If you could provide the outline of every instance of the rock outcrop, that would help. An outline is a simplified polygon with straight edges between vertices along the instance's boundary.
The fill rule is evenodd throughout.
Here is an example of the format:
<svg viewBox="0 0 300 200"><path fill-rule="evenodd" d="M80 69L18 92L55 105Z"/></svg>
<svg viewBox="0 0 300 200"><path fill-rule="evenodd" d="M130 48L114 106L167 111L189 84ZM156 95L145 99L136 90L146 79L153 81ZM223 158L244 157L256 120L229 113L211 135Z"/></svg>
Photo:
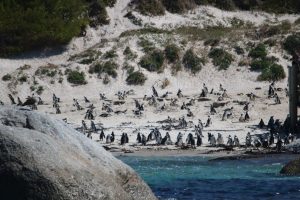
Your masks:
<svg viewBox="0 0 300 200"><path fill-rule="evenodd" d="M0 200L7 200L5 199L21 200L32 199L47 200L51 199L56 200L66 199L84 200L97 199L148 200L156 199L151 190L131 168L127 166L107 152L98 144L92 141L76 131L63 122L52 118L46 115L37 113L24 108L10 107L0 107Z"/></svg>
<svg viewBox="0 0 300 200"><path fill-rule="evenodd" d="M299 176L300 174L300 158L295 160L294 160L285 165L280 172L281 174L295 176Z"/></svg>

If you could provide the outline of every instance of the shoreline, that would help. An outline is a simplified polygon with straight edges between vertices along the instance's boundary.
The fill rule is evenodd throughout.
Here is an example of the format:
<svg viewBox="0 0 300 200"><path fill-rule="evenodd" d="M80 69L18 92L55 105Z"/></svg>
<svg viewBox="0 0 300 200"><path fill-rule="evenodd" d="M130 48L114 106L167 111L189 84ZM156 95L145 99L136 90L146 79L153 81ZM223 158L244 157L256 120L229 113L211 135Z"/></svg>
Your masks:
<svg viewBox="0 0 300 200"><path fill-rule="evenodd" d="M189 149L185 150L181 149L142 149L134 151L121 151L123 150L110 152L113 156L117 157L202 157L209 158L209 161L233 160L260 159L258 158L268 157L281 156L285 155L289 157L300 157L300 154L288 151L278 152L270 150L261 149L257 150L258 149L244 150L236 150L230 151L222 149L213 150L205 149Z"/></svg>

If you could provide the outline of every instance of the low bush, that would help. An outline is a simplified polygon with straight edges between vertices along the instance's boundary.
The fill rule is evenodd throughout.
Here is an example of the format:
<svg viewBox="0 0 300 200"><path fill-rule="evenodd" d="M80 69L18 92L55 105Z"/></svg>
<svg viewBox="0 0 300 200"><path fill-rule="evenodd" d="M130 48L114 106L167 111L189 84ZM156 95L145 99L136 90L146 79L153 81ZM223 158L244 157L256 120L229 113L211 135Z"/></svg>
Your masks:
<svg viewBox="0 0 300 200"><path fill-rule="evenodd" d="M37 94L40 95L42 94L44 90L43 86L38 86L37 90L36 91Z"/></svg>
<svg viewBox="0 0 300 200"><path fill-rule="evenodd" d="M263 60L253 60L250 65L252 71L259 71L269 67L272 63L271 61L270 63L270 61L266 59L261 59Z"/></svg>
<svg viewBox="0 0 300 200"><path fill-rule="evenodd" d="M78 62L79 64L88 65L94 62L96 60L93 58L85 58L83 59Z"/></svg>
<svg viewBox="0 0 300 200"><path fill-rule="evenodd" d="M300 52L300 33L296 33L296 34L291 35L287 37L283 44L284 49L289 53L293 55L296 52Z"/></svg>
<svg viewBox="0 0 300 200"><path fill-rule="evenodd" d="M207 46L213 46L211 47L217 46L220 42L220 40L218 39L209 39L205 41L204 40L204 45Z"/></svg>
<svg viewBox="0 0 300 200"><path fill-rule="evenodd" d="M98 73L96 74L100 75L104 73L106 73L108 75L114 77L112 78L116 78L117 76L117 72L116 70L118 69L118 65L114 62L110 61L109 61L102 63L98 63L92 66L90 66L89 73Z"/></svg>
<svg viewBox="0 0 300 200"><path fill-rule="evenodd" d="M130 11L125 15L123 16L127 18L133 23L133 24L138 26L142 26L142 20L138 18Z"/></svg>
<svg viewBox="0 0 300 200"><path fill-rule="evenodd" d="M103 56L104 59L111 59L116 57L119 55L117 55L115 50L109 50L111 51L107 51Z"/></svg>
<svg viewBox="0 0 300 200"><path fill-rule="evenodd" d="M253 49L249 52L249 56L255 59L260 58L260 59L264 59L267 55L268 53L265 45L261 43L259 44Z"/></svg>
<svg viewBox="0 0 300 200"><path fill-rule="evenodd" d="M230 65L234 59L232 55L223 49L219 48L215 48L210 51L209 56L212 60L214 65L219 67L219 70L224 70L228 69Z"/></svg>
<svg viewBox="0 0 300 200"><path fill-rule="evenodd" d="M162 0L133 0L133 2L136 6L136 8L141 14L146 15L155 16L160 15L164 15L165 13L165 9L161 1Z"/></svg>
<svg viewBox="0 0 300 200"><path fill-rule="evenodd" d="M200 71L202 68L202 62L201 58L200 58L194 53L192 49L188 49L190 50L187 50L183 57L183 58L182 62L185 68L189 70L191 70L192 73L196 73Z"/></svg>
<svg viewBox="0 0 300 200"><path fill-rule="evenodd" d="M170 63L174 63L179 60L180 49L174 44L170 44L166 46L165 49L165 54L166 58Z"/></svg>
<svg viewBox="0 0 300 200"><path fill-rule="evenodd" d="M128 75L134 72L134 67L126 62L125 64L124 62L123 69L124 71L125 69Z"/></svg>
<svg viewBox="0 0 300 200"><path fill-rule="evenodd" d="M137 72L133 72L129 74L126 80L127 84L130 85L143 85L147 79L145 75L141 72L135 71Z"/></svg>
<svg viewBox="0 0 300 200"><path fill-rule="evenodd" d="M123 52L123 56L124 55L126 60L133 60L137 58L137 55L133 52L132 51L130 48L130 47L127 46Z"/></svg>
<svg viewBox="0 0 300 200"><path fill-rule="evenodd" d="M22 83L27 82L27 76L26 75L22 75L21 78L20 76L18 80Z"/></svg>
<svg viewBox="0 0 300 200"><path fill-rule="evenodd" d="M138 43L138 44L141 48L142 46L143 52L148 53L156 49L155 48L155 47L153 43L146 39L142 38L141 38Z"/></svg>
<svg viewBox="0 0 300 200"><path fill-rule="evenodd" d="M85 80L85 76L84 72L74 71L72 70L68 72L67 78L68 82L73 83L71 84L82 85L87 84L87 81Z"/></svg>
<svg viewBox="0 0 300 200"><path fill-rule="evenodd" d="M151 72L161 72L163 67L164 59L164 55L162 51L158 50L155 50L149 54L142 57L139 63L139 64L141 67L146 69Z"/></svg>
<svg viewBox="0 0 300 200"><path fill-rule="evenodd" d="M239 55L244 55L245 53L244 49L238 46L235 46L234 48L235 52Z"/></svg>
<svg viewBox="0 0 300 200"><path fill-rule="evenodd" d="M10 81L12 78L13 77L9 74L7 74L3 76L2 79L4 81Z"/></svg>
<svg viewBox="0 0 300 200"><path fill-rule="evenodd" d="M182 13L195 7L196 4L195 3L193 0L162 0L163 3L167 10L172 13Z"/></svg>
<svg viewBox="0 0 300 200"><path fill-rule="evenodd" d="M286 78L286 76L285 72L282 66L274 63L270 65L262 70L262 73L258 78L259 81L278 81L282 79Z"/></svg>

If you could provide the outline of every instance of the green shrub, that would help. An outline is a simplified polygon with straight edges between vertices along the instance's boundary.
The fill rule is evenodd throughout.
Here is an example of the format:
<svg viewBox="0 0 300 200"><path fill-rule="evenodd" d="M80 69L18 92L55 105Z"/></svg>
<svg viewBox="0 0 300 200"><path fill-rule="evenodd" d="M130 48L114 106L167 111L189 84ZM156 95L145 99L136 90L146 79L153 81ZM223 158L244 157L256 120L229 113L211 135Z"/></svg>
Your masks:
<svg viewBox="0 0 300 200"><path fill-rule="evenodd" d="M27 76L26 75L22 75L18 80L22 83L26 82L27 80Z"/></svg>
<svg viewBox="0 0 300 200"><path fill-rule="evenodd" d="M295 20L294 24L297 25L299 25L300 23L300 17L296 20Z"/></svg>
<svg viewBox="0 0 300 200"><path fill-rule="evenodd" d="M107 51L103 56L104 59L111 59L116 57L119 55L117 55L115 50L109 50L111 51Z"/></svg>
<svg viewBox="0 0 300 200"><path fill-rule="evenodd" d="M164 55L162 51L158 50L155 50L149 54L142 57L139 63L139 64L141 67L146 69L151 72L161 72L163 67L164 59Z"/></svg>
<svg viewBox="0 0 300 200"><path fill-rule="evenodd" d="M117 77L117 73L116 69L118 69L118 65L114 62L112 61L108 61L103 63L98 63L95 65L94 66L90 66L89 73L98 73L96 74L100 75L104 73L109 74L107 75L114 77L112 78L116 78Z"/></svg>
<svg viewBox="0 0 300 200"><path fill-rule="evenodd" d="M39 50L48 47L55 47L68 44L72 38L84 34L84 30L87 24L89 24L93 27L109 23L109 21L105 7L106 6L113 6L116 0L36 0L28 0L24 1L18 0L0 0L0 36L1 40L0 45L0 56L6 57L22 53L26 51Z"/></svg>
<svg viewBox="0 0 300 200"><path fill-rule="evenodd" d="M165 55L167 59L170 63L173 63L179 60L180 49L174 44L169 44L171 45L167 45L165 48Z"/></svg>
<svg viewBox="0 0 300 200"><path fill-rule="evenodd" d="M196 73L200 71L202 68L202 62L201 58L200 58L194 53L192 49L188 49L190 50L187 50L183 57L183 58L182 62L185 68L189 70L191 70L192 73Z"/></svg>
<svg viewBox="0 0 300 200"><path fill-rule="evenodd" d="M233 56L231 54L224 50L219 48L215 48L211 50L209 54L209 57L212 58L213 63L214 65L219 67L219 70L226 70L234 60Z"/></svg>
<svg viewBox="0 0 300 200"><path fill-rule="evenodd" d="M167 10L172 13L182 13L195 7L195 2L192 0L162 0L163 3Z"/></svg>
<svg viewBox="0 0 300 200"><path fill-rule="evenodd" d="M267 55L268 54L267 51L266 46L264 44L260 43L261 44L258 44L255 48L250 51L249 56L255 59L260 58L260 59L264 59Z"/></svg>
<svg viewBox="0 0 300 200"><path fill-rule="evenodd" d="M93 58L85 58L81 60L78 62L80 64L87 65L92 63L96 60Z"/></svg>
<svg viewBox="0 0 300 200"><path fill-rule="evenodd" d="M115 4L117 0L103 0L103 2L106 6L113 7Z"/></svg>
<svg viewBox="0 0 300 200"><path fill-rule="evenodd" d="M12 76L9 74L7 74L3 76L2 79L4 81L8 81L12 79Z"/></svg>
<svg viewBox="0 0 300 200"><path fill-rule="evenodd" d="M244 55L245 53L244 49L238 46L235 46L234 48L235 52L239 55Z"/></svg>
<svg viewBox="0 0 300 200"><path fill-rule="evenodd" d="M130 11L125 15L123 16L127 18L133 23L133 24L138 26L142 26L142 20L138 18Z"/></svg>
<svg viewBox="0 0 300 200"><path fill-rule="evenodd" d="M215 4L213 5L221 9L228 10L233 10L235 9L235 5L233 1L231 0L214 0Z"/></svg>
<svg viewBox="0 0 300 200"><path fill-rule="evenodd" d="M57 0L46 1L42 0L12 1L8 0L2 0L0 3L0 36L1 40L0 45L0 56L5 56L5 57L21 53L25 51L67 44L74 36L78 36L81 31L81 28L85 26L87 21L82 15L85 10L85 3L81 0L67 0L63 1Z"/></svg>
<svg viewBox="0 0 300 200"><path fill-rule="evenodd" d="M269 45L271 47L276 46L277 42L276 39L269 39L265 41L264 44Z"/></svg>
<svg viewBox="0 0 300 200"><path fill-rule="evenodd" d="M141 72L135 71L137 72L134 72L130 74L129 75L126 80L127 84L132 85L143 85L147 79L145 75Z"/></svg>
<svg viewBox="0 0 300 200"><path fill-rule="evenodd" d="M71 84L82 85L87 84L87 81L85 80L85 76L84 72L74 71L71 70L68 74L67 78L68 82L73 83Z"/></svg>
<svg viewBox="0 0 300 200"><path fill-rule="evenodd" d="M147 40L143 38L141 38L138 43L139 46L142 47L144 52L147 53L151 52L151 51L155 50L155 47L153 43L148 40Z"/></svg>
<svg viewBox="0 0 300 200"><path fill-rule="evenodd" d="M287 20L283 21L280 25L281 31L282 33L286 33L292 29L292 24Z"/></svg>
<svg viewBox="0 0 300 200"><path fill-rule="evenodd" d="M137 55L131 51L130 47L127 46L124 51L123 54L125 56L126 60L133 60L138 57L137 56Z"/></svg>
<svg viewBox="0 0 300 200"><path fill-rule="evenodd" d="M263 60L253 60L250 65L251 66L251 70L254 71L259 71L264 69L269 68L270 65L272 65L272 62L266 59L261 59Z"/></svg>
<svg viewBox="0 0 300 200"><path fill-rule="evenodd" d="M86 6L88 11L89 23L91 27L95 27L99 25L109 24L109 21L105 7L106 6L112 7L115 4L116 0L83 0L87 2Z"/></svg>
<svg viewBox="0 0 300 200"><path fill-rule="evenodd" d="M218 39L209 39L205 41L204 40L204 45L207 46L213 46L211 47L217 46L220 42L220 40Z"/></svg>
<svg viewBox="0 0 300 200"><path fill-rule="evenodd" d="M36 87L34 86L30 86L30 90L33 91L37 90L36 89Z"/></svg>
<svg viewBox="0 0 300 200"><path fill-rule="evenodd" d="M165 9L161 1L162 0L136 0L132 1L136 4L136 9L144 15L151 15L155 16L160 15L164 15L165 13Z"/></svg>
<svg viewBox="0 0 300 200"><path fill-rule="evenodd" d="M269 26L265 29L267 29L265 33L264 34L265 37L271 37L277 35L279 35L281 32L282 31L280 26L272 26L266 25Z"/></svg>
<svg viewBox="0 0 300 200"><path fill-rule="evenodd" d="M37 90L36 91L37 94L40 95L42 94L44 90L43 86L38 86Z"/></svg>
<svg viewBox="0 0 300 200"><path fill-rule="evenodd" d="M293 55L296 52L300 52L300 33L298 33L288 36L286 40L285 40L283 45L285 50L289 53Z"/></svg>
<svg viewBox="0 0 300 200"><path fill-rule="evenodd" d="M262 74L258 77L258 80L263 81L277 81L285 78L286 76L285 72L282 65L275 64L274 63L267 67L262 70Z"/></svg>
<svg viewBox="0 0 300 200"><path fill-rule="evenodd" d="M128 64L129 63L124 63L123 69L127 71L127 74L130 74L134 72L134 67Z"/></svg>

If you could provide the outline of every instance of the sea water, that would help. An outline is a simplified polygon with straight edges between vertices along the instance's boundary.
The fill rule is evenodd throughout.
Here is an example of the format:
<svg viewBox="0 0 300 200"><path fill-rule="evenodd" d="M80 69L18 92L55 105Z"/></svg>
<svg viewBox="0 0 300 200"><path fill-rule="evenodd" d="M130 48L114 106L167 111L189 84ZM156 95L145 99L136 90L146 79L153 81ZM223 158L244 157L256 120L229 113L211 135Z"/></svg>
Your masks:
<svg viewBox="0 0 300 200"><path fill-rule="evenodd" d="M159 199L177 199L184 200L201 199L205 200L216 199L258 200L263 199L291 199L293 200L300 199L300 177L292 177L284 176L279 174L280 170L286 163L292 159L290 156L276 156L243 160L234 160L212 161L207 157L183 157L179 156L165 157L135 157L129 156L127 157L118 157L124 162L133 168L148 184Z"/></svg>

